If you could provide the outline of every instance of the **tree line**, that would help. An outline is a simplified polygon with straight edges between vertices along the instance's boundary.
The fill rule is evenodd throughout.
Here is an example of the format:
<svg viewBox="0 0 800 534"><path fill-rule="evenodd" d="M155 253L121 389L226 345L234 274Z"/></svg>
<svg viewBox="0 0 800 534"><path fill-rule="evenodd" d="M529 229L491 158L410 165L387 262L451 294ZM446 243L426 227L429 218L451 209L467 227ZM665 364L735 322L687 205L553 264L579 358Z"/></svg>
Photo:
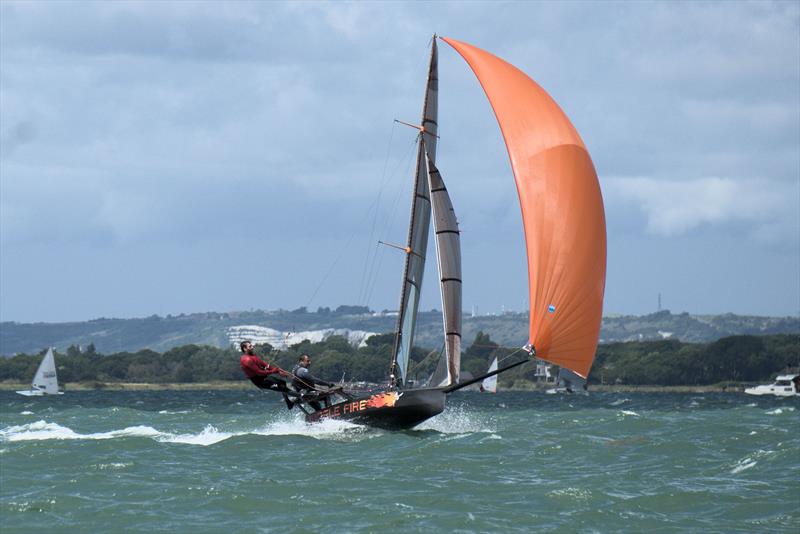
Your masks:
<svg viewBox="0 0 800 534"><path fill-rule="evenodd" d="M589 380L590 384L659 385L706 385L727 382L755 382L768 380L788 366L798 366L800 357L800 334L779 334L763 336L732 336L710 343L684 343L676 340L612 343L598 346L595 362ZM234 347L224 348L189 344L160 353L150 350L101 354L91 344L85 351L71 345L64 353L55 352L60 382L90 382L182 383L243 380L239 364L240 352ZM312 357L314 374L332 381L346 380L381 383L387 380L394 334L381 334L368 339L363 347L354 347L338 335L316 343L306 341L280 351L267 344L256 346L256 352L272 363L289 371L304 352ZM474 375L485 373L492 358L521 357L516 348L501 347L485 333L479 331L473 342L462 354L462 369ZM27 382L31 380L45 351L35 354L21 354L8 358L0 358L0 381ZM409 377L423 382L434 372L440 352L414 347L409 366ZM536 379L534 366L529 364L499 376L500 387L522 387Z"/></svg>

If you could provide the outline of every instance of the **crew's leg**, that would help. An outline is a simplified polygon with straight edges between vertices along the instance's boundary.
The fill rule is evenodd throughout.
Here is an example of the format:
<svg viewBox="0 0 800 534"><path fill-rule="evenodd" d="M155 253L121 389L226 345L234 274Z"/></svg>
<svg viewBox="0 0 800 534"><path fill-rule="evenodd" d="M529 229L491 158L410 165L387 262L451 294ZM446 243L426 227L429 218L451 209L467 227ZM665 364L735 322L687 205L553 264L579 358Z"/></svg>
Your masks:
<svg viewBox="0 0 800 534"><path fill-rule="evenodd" d="M273 391L277 391L285 393L289 396L296 397L300 395L289 389L285 381L270 375L252 377L251 380L256 386L262 389L268 389Z"/></svg>

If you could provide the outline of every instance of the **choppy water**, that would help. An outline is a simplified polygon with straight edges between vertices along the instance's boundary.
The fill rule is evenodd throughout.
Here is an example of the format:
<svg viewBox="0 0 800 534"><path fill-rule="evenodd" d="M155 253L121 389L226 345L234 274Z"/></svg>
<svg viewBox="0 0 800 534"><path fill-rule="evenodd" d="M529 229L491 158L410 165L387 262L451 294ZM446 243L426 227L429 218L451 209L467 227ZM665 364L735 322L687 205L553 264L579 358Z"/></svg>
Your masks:
<svg viewBox="0 0 800 534"><path fill-rule="evenodd" d="M26 398L7 392L0 393L0 516L2 532L282 532L604 532L799 532L800 524L800 401L754 398L739 394L592 394L587 398L511 392L488 395L465 393L451 396L446 412L412 431L392 433L336 422L308 425L287 411L280 400L260 391L162 392L97 392L70 392L60 397Z"/></svg>

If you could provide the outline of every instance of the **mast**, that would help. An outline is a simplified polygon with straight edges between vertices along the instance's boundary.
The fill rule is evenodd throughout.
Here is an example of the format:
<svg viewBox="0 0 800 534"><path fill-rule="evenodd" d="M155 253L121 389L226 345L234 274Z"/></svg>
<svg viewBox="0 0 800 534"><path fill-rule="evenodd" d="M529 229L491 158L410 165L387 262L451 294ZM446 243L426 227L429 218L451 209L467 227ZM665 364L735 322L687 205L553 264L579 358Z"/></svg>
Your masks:
<svg viewBox="0 0 800 534"><path fill-rule="evenodd" d="M406 380L406 376L414 334L427 249L431 210L426 157L426 148L431 161L435 162L437 136L438 104L438 65L436 35L432 40L432 47L422 113L421 129L419 135L416 167L404 269L401 287L401 297L390 369L390 387L402 386Z"/></svg>

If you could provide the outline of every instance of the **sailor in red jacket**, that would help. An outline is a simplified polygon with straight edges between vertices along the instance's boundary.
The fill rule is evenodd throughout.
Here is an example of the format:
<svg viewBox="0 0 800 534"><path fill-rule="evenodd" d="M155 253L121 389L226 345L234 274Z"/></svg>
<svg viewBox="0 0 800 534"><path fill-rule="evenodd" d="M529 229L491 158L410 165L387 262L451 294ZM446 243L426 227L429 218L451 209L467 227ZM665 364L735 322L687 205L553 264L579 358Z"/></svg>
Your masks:
<svg viewBox="0 0 800 534"><path fill-rule="evenodd" d="M240 359L240 364L244 373L258 388L281 392L288 408L292 409L295 403L290 400L287 393L295 393L288 389L286 381L282 380L275 375L286 377L290 376L289 373L262 360L259 356L254 353L253 344L249 341L245 341L240 344L240 348L243 353Z"/></svg>

